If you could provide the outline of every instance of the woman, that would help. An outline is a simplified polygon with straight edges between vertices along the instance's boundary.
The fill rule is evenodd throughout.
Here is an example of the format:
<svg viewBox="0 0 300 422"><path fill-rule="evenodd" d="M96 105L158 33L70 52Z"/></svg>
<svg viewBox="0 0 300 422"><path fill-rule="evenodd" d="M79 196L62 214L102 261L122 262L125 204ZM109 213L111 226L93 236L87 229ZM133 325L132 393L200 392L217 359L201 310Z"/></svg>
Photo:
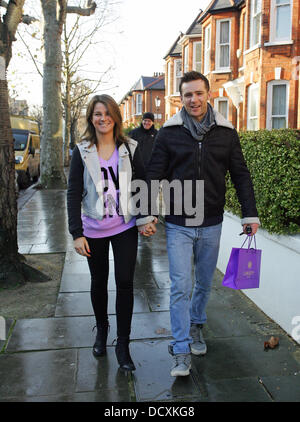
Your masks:
<svg viewBox="0 0 300 422"><path fill-rule="evenodd" d="M116 291L117 341L115 352L121 369L129 371L135 370L129 351L129 340L133 307L133 281L137 250L138 236L137 225L140 232L146 236L152 235L155 231L156 218L151 216L138 219L131 215L129 210L130 194L130 182L134 173L136 179L145 179L145 172L137 142L123 136L122 118L117 104L112 97L105 95L97 95L92 98L87 108L86 119L87 126L81 142L77 145L73 151L70 169L67 195L69 230L73 237L75 250L80 254L87 257L91 276L91 299L96 321L97 333L93 351L94 356L98 357L106 354L106 344L109 326L107 310L108 298L107 288L109 269L109 244L111 243L114 256Z"/></svg>

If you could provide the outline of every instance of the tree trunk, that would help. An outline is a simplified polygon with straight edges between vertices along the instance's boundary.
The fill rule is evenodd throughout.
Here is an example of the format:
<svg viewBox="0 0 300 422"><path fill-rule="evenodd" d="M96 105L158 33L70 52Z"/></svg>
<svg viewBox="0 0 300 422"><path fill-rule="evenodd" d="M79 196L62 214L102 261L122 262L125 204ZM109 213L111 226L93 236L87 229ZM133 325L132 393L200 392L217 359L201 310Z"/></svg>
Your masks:
<svg viewBox="0 0 300 422"><path fill-rule="evenodd" d="M50 189L62 189L66 188L66 180L63 167L63 147L62 124L61 81L62 83L61 67L62 59L61 44L62 22L65 18L65 11L62 10L62 1L59 6L57 0L41 0L44 19L44 40L45 60L43 70L43 124L41 148L41 184L43 188Z"/></svg>
<svg viewBox="0 0 300 422"><path fill-rule="evenodd" d="M5 74L6 67L4 58L0 55L0 158L0 287L14 287L28 280L33 281L46 281L50 279L24 263L25 257L18 253L17 232L17 203L15 187L15 161L13 139L10 123L10 119L8 97L8 89Z"/></svg>
<svg viewBox="0 0 300 422"><path fill-rule="evenodd" d="M71 122L71 98L70 100L71 91L70 68L69 70L70 64L69 62L68 43L66 31L66 25L64 25L64 31L65 53L65 70L66 68L65 77L65 101L64 105L65 111L65 120L64 153L64 165L66 168L69 164L69 159L70 155L69 152L70 144Z"/></svg>
<svg viewBox="0 0 300 422"><path fill-rule="evenodd" d="M0 143L0 286L8 284L20 278L20 282L24 282L24 278L21 271L22 264L18 253L17 236L17 204L15 188L15 164L12 131L10 125L10 120L8 100L8 91L6 78L0 78L0 114L1 118ZM3 57L0 57L1 63L5 70L5 61Z"/></svg>

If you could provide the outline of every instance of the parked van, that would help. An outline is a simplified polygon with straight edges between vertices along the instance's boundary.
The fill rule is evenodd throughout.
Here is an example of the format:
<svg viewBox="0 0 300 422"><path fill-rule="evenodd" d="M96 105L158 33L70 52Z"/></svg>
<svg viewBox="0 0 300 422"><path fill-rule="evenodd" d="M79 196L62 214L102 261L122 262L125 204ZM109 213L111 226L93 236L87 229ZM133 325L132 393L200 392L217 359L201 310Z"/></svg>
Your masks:
<svg viewBox="0 0 300 422"><path fill-rule="evenodd" d="M40 172L40 140L38 123L30 117L24 116L10 116L11 124L14 141L15 161L15 167L17 174L17 182L20 188L23 189L28 187L31 181L34 182L38 180Z"/></svg>

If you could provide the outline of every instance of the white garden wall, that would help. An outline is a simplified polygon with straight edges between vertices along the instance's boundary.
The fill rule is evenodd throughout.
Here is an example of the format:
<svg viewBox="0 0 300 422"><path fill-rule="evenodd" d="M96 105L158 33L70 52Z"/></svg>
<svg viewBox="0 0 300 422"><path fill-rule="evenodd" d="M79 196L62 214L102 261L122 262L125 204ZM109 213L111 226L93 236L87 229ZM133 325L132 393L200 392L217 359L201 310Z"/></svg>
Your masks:
<svg viewBox="0 0 300 422"><path fill-rule="evenodd" d="M300 235L286 236L271 235L263 229L259 229L256 238L257 248L262 250L260 287L257 289L248 289L243 291L261 310L278 324L300 344ZM245 236L238 236L242 229L239 218L231 214L226 212L224 217L219 257L217 266L220 271L225 273L232 247L240 247L245 239Z"/></svg>

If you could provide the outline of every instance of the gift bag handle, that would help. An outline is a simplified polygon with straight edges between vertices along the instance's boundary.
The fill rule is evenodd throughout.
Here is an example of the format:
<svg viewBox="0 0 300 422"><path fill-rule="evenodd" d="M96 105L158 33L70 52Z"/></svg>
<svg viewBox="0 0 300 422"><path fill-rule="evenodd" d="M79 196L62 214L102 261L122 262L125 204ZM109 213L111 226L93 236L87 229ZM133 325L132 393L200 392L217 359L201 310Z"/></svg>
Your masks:
<svg viewBox="0 0 300 422"><path fill-rule="evenodd" d="M248 249L249 251L253 238L254 240L254 245L255 245L254 249L256 250L257 248L256 244L256 240L255 235L251 236L252 235L248 235L243 243L241 248L243 248L243 247L247 240L248 240Z"/></svg>

